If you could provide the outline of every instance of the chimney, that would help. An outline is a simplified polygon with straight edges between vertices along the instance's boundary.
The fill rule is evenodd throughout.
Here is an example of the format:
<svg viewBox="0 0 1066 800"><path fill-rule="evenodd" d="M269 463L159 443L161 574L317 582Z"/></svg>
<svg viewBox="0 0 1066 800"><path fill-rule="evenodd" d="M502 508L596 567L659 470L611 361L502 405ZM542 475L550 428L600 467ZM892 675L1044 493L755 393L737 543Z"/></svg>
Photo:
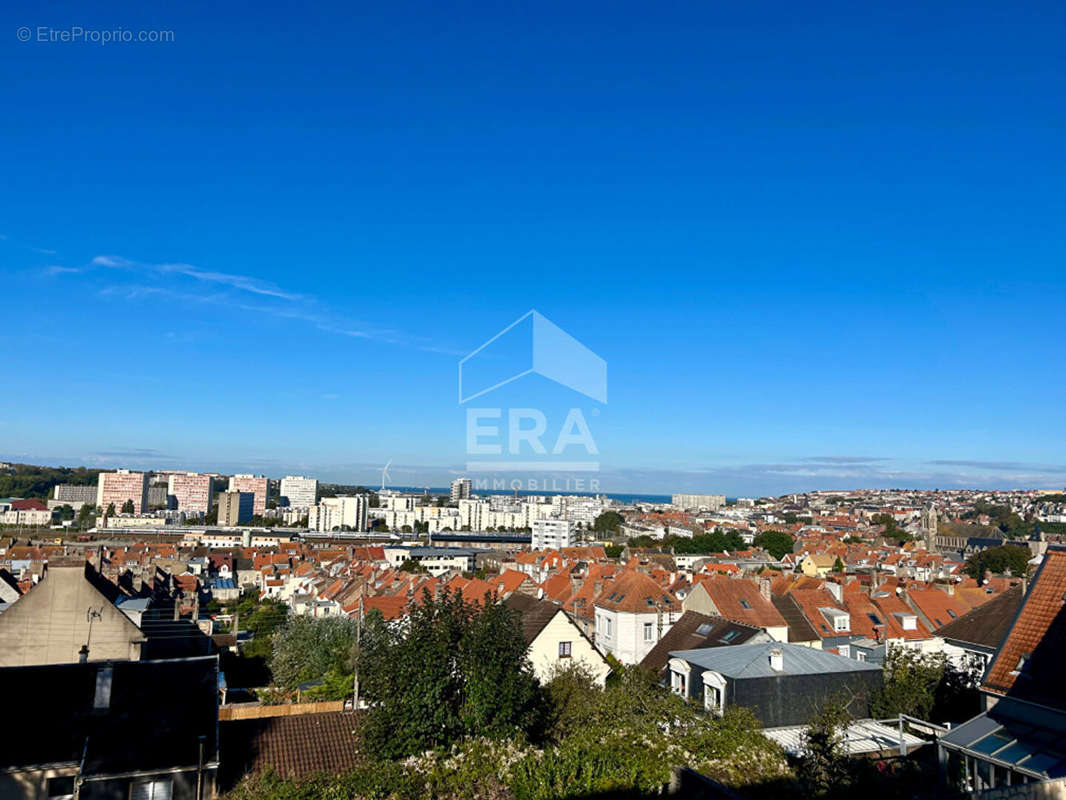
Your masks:
<svg viewBox="0 0 1066 800"><path fill-rule="evenodd" d="M825 586L826 590L832 595L836 602L843 603L843 587L835 581L826 581Z"/></svg>
<svg viewBox="0 0 1066 800"><path fill-rule="evenodd" d="M783 672L783 650L779 647L775 647L769 651L769 667L775 672Z"/></svg>
<svg viewBox="0 0 1066 800"><path fill-rule="evenodd" d="M760 593L764 599L770 602L772 597L771 586L771 579L767 577L763 577L758 580Z"/></svg>
<svg viewBox="0 0 1066 800"><path fill-rule="evenodd" d="M602 593L603 586L602 581L598 580L594 582L594 596L597 597Z"/></svg>

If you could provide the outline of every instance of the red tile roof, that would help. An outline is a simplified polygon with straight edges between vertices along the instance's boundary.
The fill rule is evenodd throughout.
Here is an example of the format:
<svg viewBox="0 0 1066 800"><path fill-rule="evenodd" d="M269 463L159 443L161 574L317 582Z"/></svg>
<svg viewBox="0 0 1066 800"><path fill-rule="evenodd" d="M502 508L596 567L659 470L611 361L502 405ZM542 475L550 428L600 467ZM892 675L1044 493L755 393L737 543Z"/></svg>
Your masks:
<svg viewBox="0 0 1066 800"><path fill-rule="evenodd" d="M771 602L763 596L757 584L751 580L740 578L728 578L720 576L699 579L722 617L758 627L786 627L787 623Z"/></svg>
<svg viewBox="0 0 1066 800"><path fill-rule="evenodd" d="M595 598L594 605L599 608L626 613L652 613L658 611L667 611L682 612L681 603L665 589L645 573L633 570L627 570L606 586L600 594Z"/></svg>
<svg viewBox="0 0 1066 800"><path fill-rule="evenodd" d="M1066 660L1066 550L1048 548L1039 570L1023 602L1019 613L986 675L983 688L994 693L1011 695L1060 708L1066 707L1061 688L1062 667Z"/></svg>

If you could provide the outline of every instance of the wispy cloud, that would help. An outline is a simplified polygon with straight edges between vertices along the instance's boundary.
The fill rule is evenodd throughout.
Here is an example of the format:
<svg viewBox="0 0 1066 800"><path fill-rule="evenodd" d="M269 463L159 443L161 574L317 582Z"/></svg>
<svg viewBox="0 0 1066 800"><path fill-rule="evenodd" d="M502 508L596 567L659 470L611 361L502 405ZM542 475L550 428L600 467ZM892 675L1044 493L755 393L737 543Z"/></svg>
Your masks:
<svg viewBox="0 0 1066 800"><path fill-rule="evenodd" d="M175 273L194 278L200 281L225 285L251 293L293 301L300 301L308 299L302 295L290 292L284 291L275 285L249 276L200 270L187 264L161 264L154 268L163 273Z"/></svg>
<svg viewBox="0 0 1066 800"><path fill-rule="evenodd" d="M925 462L931 465L960 467L983 470L1015 471L1024 472L1040 472L1049 471L1053 473L1059 473L1066 472L1066 465L1058 465L1040 464L1011 461L944 459L938 459Z"/></svg>
<svg viewBox="0 0 1066 800"><path fill-rule="evenodd" d="M149 459L172 460L175 458L156 449L144 448L118 448L116 449L93 452L93 456L112 458Z"/></svg>
<svg viewBox="0 0 1066 800"><path fill-rule="evenodd" d="M73 274L77 274L83 272L84 268L62 266L58 265L50 265L44 269L44 273L48 275Z"/></svg>
<svg viewBox="0 0 1066 800"><path fill-rule="evenodd" d="M453 356L463 355L458 349L448 347L427 338L377 326L339 314L313 295L294 292L251 275L211 270L184 263L153 263L134 260L113 253L94 256L85 268L57 268L49 275L98 268L135 275L136 282L106 286L99 290L99 294L131 301L141 300L149 296L163 297L182 302L225 306L229 310L240 310L255 314L305 322L324 332L347 337L407 347L431 353ZM183 289L178 282L183 279L217 287L218 291L210 294L200 294Z"/></svg>
<svg viewBox="0 0 1066 800"><path fill-rule="evenodd" d="M812 456L801 459L804 461L828 464L860 464L890 461L892 459L885 457L845 456Z"/></svg>

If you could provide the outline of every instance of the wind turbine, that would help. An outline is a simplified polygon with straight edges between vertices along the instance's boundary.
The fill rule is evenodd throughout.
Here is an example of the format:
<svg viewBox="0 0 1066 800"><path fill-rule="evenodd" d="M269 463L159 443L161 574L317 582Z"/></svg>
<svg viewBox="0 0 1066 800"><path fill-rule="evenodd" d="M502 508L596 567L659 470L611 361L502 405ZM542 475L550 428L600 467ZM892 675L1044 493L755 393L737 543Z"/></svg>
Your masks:
<svg viewBox="0 0 1066 800"><path fill-rule="evenodd" d="M386 488L386 481L391 477L388 472L389 466L391 466L392 461L391 458L382 470L382 475L381 492L383 493Z"/></svg>

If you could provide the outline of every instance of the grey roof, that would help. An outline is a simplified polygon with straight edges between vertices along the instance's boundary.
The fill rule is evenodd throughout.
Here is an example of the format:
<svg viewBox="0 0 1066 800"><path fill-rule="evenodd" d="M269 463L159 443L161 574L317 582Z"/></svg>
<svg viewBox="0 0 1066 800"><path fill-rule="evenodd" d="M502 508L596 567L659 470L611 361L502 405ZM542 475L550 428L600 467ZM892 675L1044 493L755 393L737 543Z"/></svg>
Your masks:
<svg viewBox="0 0 1066 800"><path fill-rule="evenodd" d="M672 651L669 656L679 658L704 669L709 669L731 678L753 678L808 674L841 673L864 671L882 671L880 666L851 659L832 653L807 647L775 642L706 649ZM771 670L769 660L770 650L781 649L783 656L783 672Z"/></svg>

